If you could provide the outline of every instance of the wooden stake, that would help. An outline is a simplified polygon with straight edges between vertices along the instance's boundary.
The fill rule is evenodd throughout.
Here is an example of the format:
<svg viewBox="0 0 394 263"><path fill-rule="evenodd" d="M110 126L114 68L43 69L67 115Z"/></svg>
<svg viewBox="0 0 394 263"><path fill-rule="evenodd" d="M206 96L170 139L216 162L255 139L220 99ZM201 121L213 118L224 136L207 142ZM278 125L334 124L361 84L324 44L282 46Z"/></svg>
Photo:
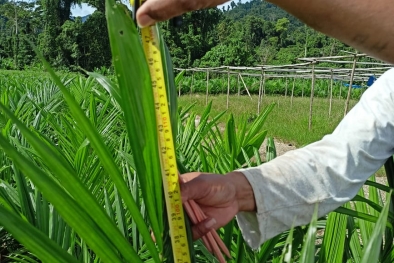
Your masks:
<svg viewBox="0 0 394 263"><path fill-rule="evenodd" d="M340 83L340 87L339 98L341 100L342 84L343 83Z"/></svg>
<svg viewBox="0 0 394 263"><path fill-rule="evenodd" d="M208 104L208 100L209 88L209 72L207 69L206 74L207 75L206 82L206 105Z"/></svg>
<svg viewBox="0 0 394 263"><path fill-rule="evenodd" d="M288 78L286 78L286 82L285 91L285 100L287 96L288 84Z"/></svg>
<svg viewBox="0 0 394 263"><path fill-rule="evenodd" d="M296 78L294 77L292 89L291 98L291 108L293 104L293 97L295 86L295 82Z"/></svg>
<svg viewBox="0 0 394 263"><path fill-rule="evenodd" d="M224 86L221 86L221 95L223 95L224 91ZM221 83L225 82L223 81L224 82L219 82Z"/></svg>
<svg viewBox="0 0 394 263"><path fill-rule="evenodd" d="M263 82L262 91L262 97L265 97L266 93L265 85L266 79L266 75L264 74Z"/></svg>
<svg viewBox="0 0 394 263"><path fill-rule="evenodd" d="M309 131L311 131L312 123L312 116L313 100L315 84L315 64L312 64L312 76L311 91L310 102L309 119L309 123L308 127Z"/></svg>
<svg viewBox="0 0 394 263"><path fill-rule="evenodd" d="M228 83L227 88L227 110L229 107L229 102L230 86L230 73L229 68L226 69L228 70L227 77L228 82L227 85Z"/></svg>
<svg viewBox="0 0 394 263"><path fill-rule="evenodd" d="M192 97L193 86L194 80L194 72L192 72L192 77L190 91L190 100Z"/></svg>
<svg viewBox="0 0 394 263"><path fill-rule="evenodd" d="M237 84L238 92L238 96L240 96L240 74L238 74L237 79Z"/></svg>
<svg viewBox="0 0 394 263"><path fill-rule="evenodd" d="M243 83L246 90L251 100L252 100L252 98L245 83L241 75L239 75L242 82Z"/></svg>
<svg viewBox="0 0 394 263"><path fill-rule="evenodd" d="M355 55L354 57L353 66L352 68L350 80L348 92L346 101L345 105L344 116L345 117L348 111L349 103L351 95L352 88L354 76L357 61L357 57Z"/></svg>
<svg viewBox="0 0 394 263"><path fill-rule="evenodd" d="M329 107L329 119L331 115L332 105L332 98L333 82L333 72L331 69L331 75L330 88L330 92Z"/></svg>
<svg viewBox="0 0 394 263"><path fill-rule="evenodd" d="M261 70L260 83L258 97L258 114L260 113L260 109L261 105L263 88L264 76L264 69L262 68Z"/></svg>

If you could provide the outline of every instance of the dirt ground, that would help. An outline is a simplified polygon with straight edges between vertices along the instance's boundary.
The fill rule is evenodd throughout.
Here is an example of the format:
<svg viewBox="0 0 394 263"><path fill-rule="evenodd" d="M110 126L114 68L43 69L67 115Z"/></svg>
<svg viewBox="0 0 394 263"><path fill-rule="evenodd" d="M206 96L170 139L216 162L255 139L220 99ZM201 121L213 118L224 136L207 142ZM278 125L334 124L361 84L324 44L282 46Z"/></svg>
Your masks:
<svg viewBox="0 0 394 263"><path fill-rule="evenodd" d="M283 155L285 153L292 150L294 150L297 148L292 144L283 142L274 138L275 147L276 147L277 156ZM259 150L261 156L263 161L265 160L266 154L266 150L267 140L265 140Z"/></svg>

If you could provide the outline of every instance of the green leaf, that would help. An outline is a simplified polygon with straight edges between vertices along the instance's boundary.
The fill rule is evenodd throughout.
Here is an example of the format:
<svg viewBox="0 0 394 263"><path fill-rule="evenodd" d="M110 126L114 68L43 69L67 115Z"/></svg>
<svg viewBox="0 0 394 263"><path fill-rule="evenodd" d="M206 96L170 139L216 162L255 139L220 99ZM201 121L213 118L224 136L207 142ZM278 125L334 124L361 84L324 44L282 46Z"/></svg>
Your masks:
<svg viewBox="0 0 394 263"><path fill-rule="evenodd" d="M20 129L22 133L30 143L37 151L43 160L47 165L59 178L63 185L81 207L89 207L89 211L92 216L92 218L97 224L101 226L106 235L108 240L112 240L113 244L119 249L124 257L130 259L135 259L137 256L135 252L124 238L120 234L117 230L116 227L106 214L102 207L97 202L92 195L83 185L79 179L75 175L73 170L67 162L54 148L42 141L22 123L6 108L0 103L0 108ZM62 208L62 207L56 207L60 213ZM32 179L30 173L25 174ZM40 189L45 194L44 189ZM89 239L85 240L89 243Z"/></svg>
<svg viewBox="0 0 394 263"><path fill-rule="evenodd" d="M14 237L33 253L39 256L40 259L44 262L54 262L75 263L79 262L76 260L69 254L64 250L59 247L56 243L51 240L40 231L28 223L19 216L3 207L4 206L0 206L0 224L6 228Z"/></svg>
<svg viewBox="0 0 394 263"><path fill-rule="evenodd" d="M319 258L319 262L325 263L326 262L341 262L343 257L345 245L346 230L347 220L347 216L343 215L333 212L328 215L323 241Z"/></svg>
<svg viewBox="0 0 394 263"><path fill-rule="evenodd" d="M21 212L27 219L28 223L32 223L35 221L34 210L31 198L30 197L30 191L24 176L14 167L13 167L16 183L17 188L18 192L18 196L20 199Z"/></svg>
<svg viewBox="0 0 394 263"><path fill-rule="evenodd" d="M276 149L274 141L272 137L270 137L267 139L266 154L266 158L267 162L272 160L277 157L276 153Z"/></svg>
<svg viewBox="0 0 394 263"><path fill-rule="evenodd" d="M139 180L150 221L160 251L164 250L161 238L163 229L163 222L162 218L163 212L162 187L162 181L158 150L156 119L154 109L154 104L153 93L149 71L139 37L138 33L132 20L128 15L128 11L125 6L118 4L111 0L106 0L106 15L108 23L108 28L115 69L119 85L120 93L122 100L121 106L124 112L126 122L126 126ZM133 69L129 65L136 65Z"/></svg>
<svg viewBox="0 0 394 263"><path fill-rule="evenodd" d="M152 256L155 260L159 261L159 257L158 253L147 226L125 182L123 177L120 172L118 166L112 156L112 154L107 148L98 132L89 120L73 97L50 66L45 60L40 52L35 48L37 54L43 62L45 68L62 92L64 97L75 120L80 129L85 133L95 151L99 157L103 167L111 177L124 201L134 220L150 251ZM158 229L157 218L153 219L151 217L151 221L155 227L154 229ZM160 245L160 239L157 239L158 243ZM111 8L107 8L107 10L112 10Z"/></svg>
<svg viewBox="0 0 394 263"><path fill-rule="evenodd" d="M174 71L172 62L170 54L168 48L165 43L163 37L158 29L158 32L161 37L160 42L160 48L162 60L164 75L166 83L167 92L167 96L171 123L174 143L176 141L177 133L177 122L178 124L177 116L178 118L177 111L177 96L176 81L174 78Z"/></svg>
<svg viewBox="0 0 394 263"><path fill-rule="evenodd" d="M293 236L294 228L293 226L290 230L288 235L287 236L285 243L280 259L280 263L284 263L283 262L287 263L291 263L292 255L293 251L293 245L292 247L293 241Z"/></svg>
<svg viewBox="0 0 394 263"><path fill-rule="evenodd" d="M114 83L109 80L109 79L102 75L94 72L87 72L91 77L95 78L98 83L112 96L119 105L121 104L121 97L119 91Z"/></svg>
<svg viewBox="0 0 394 263"><path fill-rule="evenodd" d="M381 249L382 239L386 226L386 222L390 205L389 199L390 201L392 192L391 192L387 195L386 199L387 201L376 223L372 234L364 250L364 251L361 263L363 263L378 262L378 261L380 254Z"/></svg>
<svg viewBox="0 0 394 263"><path fill-rule="evenodd" d="M335 212L347 215L371 222L376 223L378 219L377 217L364 213L356 211L354 211L348 208L340 207L336 209ZM386 222L387 228L388 226L391 230L393 227L390 222Z"/></svg>
<svg viewBox="0 0 394 263"><path fill-rule="evenodd" d="M180 73L179 72L175 78L175 86L177 87L179 84L183 79L184 73L185 75L186 70L182 70Z"/></svg>
<svg viewBox="0 0 394 263"><path fill-rule="evenodd" d="M300 258L300 262L307 263L311 263L315 262L315 244L317 225L317 213L318 209L316 205L312 218L311 222L309 226L301 252Z"/></svg>
<svg viewBox="0 0 394 263"><path fill-rule="evenodd" d="M271 256L274 249L278 242L281 237L281 235L278 235L270 239L263 243L258 252L258 262L262 262L263 263L267 262L270 257Z"/></svg>
<svg viewBox="0 0 394 263"><path fill-rule="evenodd" d="M121 260L115 251L116 250L111 241L103 234L101 230L82 207L77 203L55 182L41 171L32 163L23 156L2 136L0 136L0 147L2 147L4 151L24 173L29 175L29 177L38 188L43 192L46 197L54 206L59 208L59 212L62 216L80 235L82 237L89 241L91 248L104 260L110 262L121 262ZM25 236L25 238L26 242L30 242L29 236ZM39 257L42 255L36 255Z"/></svg>

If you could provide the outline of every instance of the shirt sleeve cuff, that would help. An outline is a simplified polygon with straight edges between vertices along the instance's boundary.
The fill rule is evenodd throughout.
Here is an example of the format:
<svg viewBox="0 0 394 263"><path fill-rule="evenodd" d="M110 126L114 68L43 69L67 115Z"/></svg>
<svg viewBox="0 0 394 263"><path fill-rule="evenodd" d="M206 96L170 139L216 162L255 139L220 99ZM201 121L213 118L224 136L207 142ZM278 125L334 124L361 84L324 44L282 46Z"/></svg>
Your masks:
<svg viewBox="0 0 394 263"><path fill-rule="evenodd" d="M264 222L262 216L261 212L261 208L256 200L262 200L261 192L254 188L260 184L255 176L247 170L242 169L237 171L239 171L243 173L249 182L253 189L257 210L257 212L239 212L236 216L239 226L245 240L249 246L253 249L258 249L261 243L265 241L264 235L261 232L262 227L260 227L260 222Z"/></svg>
<svg viewBox="0 0 394 263"><path fill-rule="evenodd" d="M305 215L312 214L314 207L313 205L305 204L300 204L287 207L283 207L279 209L271 210L264 206L263 198L263 193L260 188L262 187L264 179L261 173L262 167L257 168L237 170L244 174L253 188L257 211L255 212L239 212L236 216L241 232L247 244L253 249L258 249L261 245L261 244L283 232L291 228L292 223L299 225L296 215L297 215L297 210L305 211ZM304 222L309 222L310 218L308 217L307 219L303 219Z"/></svg>

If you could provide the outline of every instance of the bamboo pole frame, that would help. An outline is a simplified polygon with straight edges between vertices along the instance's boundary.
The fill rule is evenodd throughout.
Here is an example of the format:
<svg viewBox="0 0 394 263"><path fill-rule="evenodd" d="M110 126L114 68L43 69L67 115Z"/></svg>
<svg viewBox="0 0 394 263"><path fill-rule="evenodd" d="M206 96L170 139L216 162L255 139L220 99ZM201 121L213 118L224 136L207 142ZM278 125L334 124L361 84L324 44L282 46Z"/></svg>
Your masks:
<svg viewBox="0 0 394 263"><path fill-rule="evenodd" d="M285 98L287 98L288 84L288 78L286 78L285 92Z"/></svg>
<svg viewBox="0 0 394 263"><path fill-rule="evenodd" d="M264 71L263 67L261 70L260 84L259 88L258 101L258 107L257 114L260 114L260 109L262 101L263 91L263 84L265 80Z"/></svg>
<svg viewBox="0 0 394 263"><path fill-rule="evenodd" d="M311 69L289 69L280 71L276 70L273 71L269 70L265 70L266 78L281 78L285 77L310 78ZM329 69L331 68L318 69L315 66L315 73L316 79L330 79L332 70L335 74L335 79L346 81L350 81L351 69ZM362 81L366 81L370 75L374 75L378 77L386 71L392 68L386 67L380 68L372 68L366 69L360 68L356 68L355 71L358 74L354 74L354 80ZM228 70L224 70L196 69L190 69L186 71L199 72L206 72L207 70L213 73L222 74L228 74ZM258 73L243 73L236 71L230 71L230 75L238 75L254 77L258 77L262 74ZM273 73L267 73L271 71ZM287 74L291 72L293 74Z"/></svg>
<svg viewBox="0 0 394 263"><path fill-rule="evenodd" d="M208 101L209 89L209 72L207 69L206 73L206 77L207 75L206 80L206 105L208 105Z"/></svg>
<svg viewBox="0 0 394 263"><path fill-rule="evenodd" d="M312 120L313 102L314 93L315 83L315 75L314 71L315 69L315 65L313 62L312 67L312 74L311 87L310 104L309 115L308 130L311 131L312 125Z"/></svg>
<svg viewBox="0 0 394 263"><path fill-rule="evenodd" d="M331 117L332 103L332 99L333 83L333 72L331 72L331 76L330 87L330 92L329 107L329 118Z"/></svg>
<svg viewBox="0 0 394 263"><path fill-rule="evenodd" d="M348 112L350 98L352 89L354 76L357 61L357 57L355 54L354 59L352 69L350 80L348 92L346 102L345 101L344 117L345 117Z"/></svg>
<svg viewBox="0 0 394 263"><path fill-rule="evenodd" d="M194 82L194 73L192 70L192 77L190 91L190 99L192 99L193 86Z"/></svg>
<svg viewBox="0 0 394 263"><path fill-rule="evenodd" d="M247 90L248 95L252 101L252 98L246 85L242 77L242 75L239 75L241 80L244 85L246 92Z"/></svg>
<svg viewBox="0 0 394 263"><path fill-rule="evenodd" d="M291 96L291 108L293 105L293 98L295 86L295 82L296 78L294 76L293 82Z"/></svg>
<svg viewBox="0 0 394 263"><path fill-rule="evenodd" d="M240 76L241 75L237 74L237 84L238 94L238 98L240 95Z"/></svg>
<svg viewBox="0 0 394 263"><path fill-rule="evenodd" d="M228 67L227 79L227 83L228 81L227 86L227 100L226 109L230 108L229 107L229 103L230 87L230 72Z"/></svg>
<svg viewBox="0 0 394 263"><path fill-rule="evenodd" d="M354 82L361 82L362 87L371 75L378 77L394 65L381 62L367 62L359 61L359 58L368 57L364 54L359 54L344 52L348 54L341 56L319 57L313 58L299 58L301 62L297 64L281 65L259 65L252 67L246 67L224 66L208 68L193 68L185 69L187 71L191 71L192 75L190 94L191 99L195 86L195 72L202 72L206 73L206 104L208 104L209 88L209 80L213 76L209 74L222 75L227 74L227 96L226 107L229 108L231 87L231 75L237 75L237 93L240 97L242 84L252 101L252 97L243 77L259 77L259 82L254 81L252 86L259 84L258 113L260 113L263 99L266 93L265 81L269 79L282 78L286 78L286 84L284 94L286 99L290 87L289 79L293 77L293 84L291 88L291 107L293 106L296 80L303 78L304 82L301 86L302 90L301 94L303 98L305 94L304 86L308 84L311 79L311 87L310 110L308 124L308 129L311 130L313 122L313 100L317 78L329 80L329 84L327 88L329 99L328 117L331 117L333 106L334 81L339 84L339 99L342 99L343 82L349 83L349 87L344 108L344 116L347 114L353 86ZM334 68L326 66L319 66L319 63L327 63L347 66L345 65L352 64L351 68ZM182 96L182 88L180 85L178 95ZM222 85L221 93L224 93L224 85ZM175 69L179 71L184 69Z"/></svg>

